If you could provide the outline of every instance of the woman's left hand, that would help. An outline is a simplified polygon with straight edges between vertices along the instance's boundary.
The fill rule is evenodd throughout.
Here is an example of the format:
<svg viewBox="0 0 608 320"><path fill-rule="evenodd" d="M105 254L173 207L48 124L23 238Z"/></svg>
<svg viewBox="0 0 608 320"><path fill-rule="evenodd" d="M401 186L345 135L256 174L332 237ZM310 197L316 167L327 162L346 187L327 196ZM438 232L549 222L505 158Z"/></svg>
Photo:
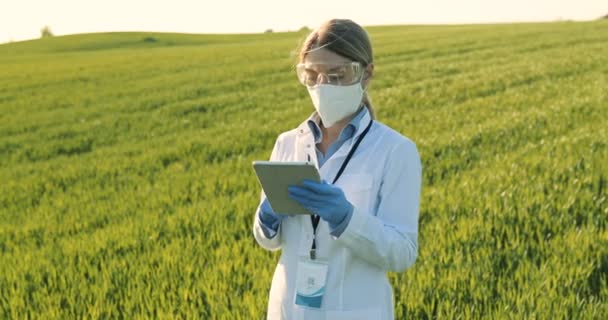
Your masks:
<svg viewBox="0 0 608 320"><path fill-rule="evenodd" d="M288 188L289 196L305 208L315 214L320 216L321 218L329 223L331 227L335 227L343 221L353 209L353 205L347 200L343 192L339 187L329 184L324 180L321 182L317 182L305 179L302 186L293 185Z"/></svg>

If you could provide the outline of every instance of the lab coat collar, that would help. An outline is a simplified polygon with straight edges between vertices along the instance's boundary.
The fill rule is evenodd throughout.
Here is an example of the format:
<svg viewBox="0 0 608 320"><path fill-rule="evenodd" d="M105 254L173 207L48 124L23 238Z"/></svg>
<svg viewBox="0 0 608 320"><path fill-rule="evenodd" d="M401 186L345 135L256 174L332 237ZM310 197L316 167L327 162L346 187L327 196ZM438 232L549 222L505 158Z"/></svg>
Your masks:
<svg viewBox="0 0 608 320"><path fill-rule="evenodd" d="M368 108L366 107L365 106L363 111L364 113L359 122L357 126L357 130L351 140L351 144L354 143L353 141L357 139L357 137L361 135L366 128L369 123L371 119L371 115Z"/></svg>
<svg viewBox="0 0 608 320"><path fill-rule="evenodd" d="M362 134L371 119L371 115L368 109L366 107L357 127L357 130L352 138L344 142L340 148L326 161L328 162L345 157L358 137ZM309 153L314 152L314 136L308 124L308 120L318 121L320 117L315 110L309 117L298 126L297 130L298 144L305 146ZM311 160L314 162L316 167L319 168L316 157L315 155ZM302 154L298 156L302 159L306 159L306 154ZM322 168L328 168L325 164ZM301 150L305 150L303 147ZM305 161L307 160L300 160Z"/></svg>
<svg viewBox="0 0 608 320"><path fill-rule="evenodd" d="M297 136L300 137L307 135L312 135L312 133L309 126L308 125L308 120L313 119L315 119L312 117L318 116L316 111L314 111L310 116L297 127Z"/></svg>

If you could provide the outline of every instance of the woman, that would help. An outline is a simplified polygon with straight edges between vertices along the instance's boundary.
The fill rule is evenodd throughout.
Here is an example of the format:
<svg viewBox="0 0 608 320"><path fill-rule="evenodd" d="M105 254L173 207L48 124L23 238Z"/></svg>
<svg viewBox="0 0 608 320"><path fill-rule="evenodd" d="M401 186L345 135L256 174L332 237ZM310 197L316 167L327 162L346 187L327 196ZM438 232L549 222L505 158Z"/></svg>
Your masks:
<svg viewBox="0 0 608 320"><path fill-rule="evenodd" d="M374 73L371 44L365 31L353 21L335 19L326 22L308 36L302 47L296 69L299 80L306 86L316 111L297 128L279 135L269 160L276 161L313 161L319 170L323 182L305 181L302 186L290 186L289 195L315 215L284 216L274 213L263 192L260 206L255 215L253 233L258 244L268 250L283 250L274 273L268 305L268 319L394 319L394 309L392 288L387 277L387 271L403 272L413 264L417 256L418 217L421 182L421 163L415 143L392 129L374 119L374 113L366 91Z"/></svg>

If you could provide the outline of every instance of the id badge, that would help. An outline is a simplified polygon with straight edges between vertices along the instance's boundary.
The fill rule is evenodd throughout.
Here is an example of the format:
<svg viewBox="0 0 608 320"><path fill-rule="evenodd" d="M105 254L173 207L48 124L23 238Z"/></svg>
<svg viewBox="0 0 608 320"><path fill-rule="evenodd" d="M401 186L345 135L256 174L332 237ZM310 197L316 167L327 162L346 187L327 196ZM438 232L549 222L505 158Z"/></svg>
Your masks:
<svg viewBox="0 0 608 320"><path fill-rule="evenodd" d="M326 285L326 280L328 265L321 262L307 260L305 261L299 261L296 282L296 287L295 304L297 305L320 309Z"/></svg>

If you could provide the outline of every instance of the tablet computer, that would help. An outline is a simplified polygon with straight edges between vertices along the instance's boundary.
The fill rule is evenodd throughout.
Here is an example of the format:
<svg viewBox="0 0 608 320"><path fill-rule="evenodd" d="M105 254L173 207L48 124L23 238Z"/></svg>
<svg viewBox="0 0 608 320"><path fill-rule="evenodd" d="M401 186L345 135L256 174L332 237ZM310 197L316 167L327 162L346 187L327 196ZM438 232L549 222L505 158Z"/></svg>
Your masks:
<svg viewBox="0 0 608 320"><path fill-rule="evenodd" d="M303 180L307 179L320 182L320 176L318 171L312 163L306 162L288 162L266 161L254 161L253 166L260 184L274 212L282 215L293 214L312 214L298 203L290 198L288 192L289 185L301 185Z"/></svg>

